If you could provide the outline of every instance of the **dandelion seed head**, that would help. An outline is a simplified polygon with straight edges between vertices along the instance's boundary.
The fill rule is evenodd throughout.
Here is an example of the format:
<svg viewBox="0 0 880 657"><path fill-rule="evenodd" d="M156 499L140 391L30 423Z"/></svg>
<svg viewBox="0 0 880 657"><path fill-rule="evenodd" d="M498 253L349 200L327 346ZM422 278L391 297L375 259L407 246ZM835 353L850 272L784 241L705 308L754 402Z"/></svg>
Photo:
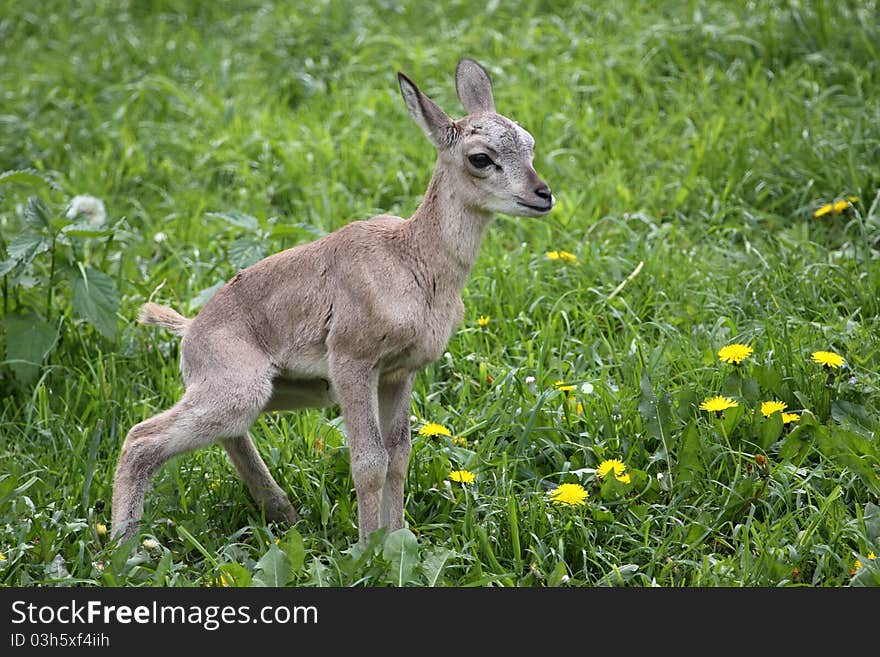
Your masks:
<svg viewBox="0 0 880 657"><path fill-rule="evenodd" d="M82 215L88 218L86 222L89 226L96 227L104 225L106 218L106 211L105 206L102 200L90 195L77 195L72 198L67 210L66 215L68 219L73 220Z"/></svg>

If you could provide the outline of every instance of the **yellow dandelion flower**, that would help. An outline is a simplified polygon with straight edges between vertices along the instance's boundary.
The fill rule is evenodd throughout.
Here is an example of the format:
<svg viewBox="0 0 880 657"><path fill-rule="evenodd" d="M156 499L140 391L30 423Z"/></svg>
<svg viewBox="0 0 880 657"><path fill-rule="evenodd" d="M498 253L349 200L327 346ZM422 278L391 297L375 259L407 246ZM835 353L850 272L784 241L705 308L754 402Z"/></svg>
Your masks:
<svg viewBox="0 0 880 657"><path fill-rule="evenodd" d="M548 259L555 260L560 260L568 264L572 264L577 262L577 256L569 252L565 251L549 251L545 254Z"/></svg>
<svg viewBox="0 0 880 657"><path fill-rule="evenodd" d="M855 571L859 571L857 570L861 569L862 565L861 561L858 559L856 559L853 564L853 570Z"/></svg>
<svg viewBox="0 0 880 657"><path fill-rule="evenodd" d="M783 425L799 421L800 417L797 413L784 413L783 411L782 416Z"/></svg>
<svg viewBox="0 0 880 657"><path fill-rule="evenodd" d="M867 555L866 555L869 560L874 560L876 557L874 552L873 551L869 551Z"/></svg>
<svg viewBox="0 0 880 657"><path fill-rule="evenodd" d="M834 214L841 214L848 210L852 205L859 202L859 198L856 196L848 196L844 199L839 199L831 203L824 204L815 210L813 214L814 219L833 213Z"/></svg>
<svg viewBox="0 0 880 657"><path fill-rule="evenodd" d="M450 472L447 478L452 481L453 481L465 484L470 484L474 482L475 478L475 474L467 470L456 470Z"/></svg>
<svg viewBox="0 0 880 657"><path fill-rule="evenodd" d="M811 358L813 362L820 364L827 368L838 368L844 365L845 361L841 356L833 352L827 351L816 351L811 354Z"/></svg>
<svg viewBox="0 0 880 657"><path fill-rule="evenodd" d="M566 483L562 484L550 491L549 496L551 502L555 504L572 506L585 505L585 500L588 496L588 492L579 484Z"/></svg>
<svg viewBox="0 0 880 657"><path fill-rule="evenodd" d="M813 218L819 218L826 215L831 213L833 210L833 205L829 203L821 206L813 212Z"/></svg>
<svg viewBox="0 0 880 657"><path fill-rule="evenodd" d="M576 407L576 414L581 415L582 415L584 410L583 408L583 404L579 401Z"/></svg>
<svg viewBox="0 0 880 657"><path fill-rule="evenodd" d="M601 462L596 470L596 476L599 478L604 478L608 473L613 471L615 478L625 483L629 483L629 476L625 475L626 481L624 481L624 473L626 469L626 464L622 461L618 459L609 459Z"/></svg>
<svg viewBox="0 0 880 657"><path fill-rule="evenodd" d="M733 344L722 347L718 352L718 356L721 361L732 364L739 364L753 353L753 349L751 346L744 344Z"/></svg>
<svg viewBox="0 0 880 657"><path fill-rule="evenodd" d="M101 523L97 523L96 528L95 526L96 534L99 536L105 536L107 533L107 528L105 524Z"/></svg>
<svg viewBox="0 0 880 657"><path fill-rule="evenodd" d="M718 395L720 396L709 398L703 401L699 406L700 410L720 412L738 406L738 402L730 398Z"/></svg>
<svg viewBox="0 0 880 657"><path fill-rule="evenodd" d="M468 445L467 438L460 436L455 436L450 439L453 445L466 448Z"/></svg>
<svg viewBox="0 0 880 657"><path fill-rule="evenodd" d="M482 315L477 319L477 323L480 328L486 328L488 325L490 321L490 317L488 316L482 316Z"/></svg>
<svg viewBox="0 0 880 657"><path fill-rule="evenodd" d="M761 412L764 417L769 417L776 412L782 412L787 408L787 404L785 402L775 401L766 401L761 403Z"/></svg>
<svg viewBox="0 0 880 657"><path fill-rule="evenodd" d="M631 478L629 473L625 473L621 475L615 475L615 478L622 483L626 484L630 484L631 482Z"/></svg>
<svg viewBox="0 0 880 657"><path fill-rule="evenodd" d="M0 561L6 561L7 559L6 555L4 553L0 552Z"/></svg>
<svg viewBox="0 0 880 657"><path fill-rule="evenodd" d="M451 430L440 424L431 422L424 425L417 433L422 436L435 437L442 435L451 437Z"/></svg>
<svg viewBox="0 0 880 657"><path fill-rule="evenodd" d="M565 384L565 382L561 380L556 380L554 384L555 389L561 391L565 392L569 392L574 391L576 385L571 385Z"/></svg>

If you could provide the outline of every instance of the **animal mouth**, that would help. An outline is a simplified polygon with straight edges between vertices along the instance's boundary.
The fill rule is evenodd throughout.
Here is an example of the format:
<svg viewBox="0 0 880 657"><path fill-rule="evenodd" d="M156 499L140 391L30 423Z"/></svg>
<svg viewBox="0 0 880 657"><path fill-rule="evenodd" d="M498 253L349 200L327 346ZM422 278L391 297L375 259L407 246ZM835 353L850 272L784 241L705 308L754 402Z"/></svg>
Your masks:
<svg viewBox="0 0 880 657"><path fill-rule="evenodd" d="M516 200L517 204L535 211L538 212L544 213L548 212L552 209L553 205L552 201L549 202L543 205L536 205L528 203L518 198Z"/></svg>

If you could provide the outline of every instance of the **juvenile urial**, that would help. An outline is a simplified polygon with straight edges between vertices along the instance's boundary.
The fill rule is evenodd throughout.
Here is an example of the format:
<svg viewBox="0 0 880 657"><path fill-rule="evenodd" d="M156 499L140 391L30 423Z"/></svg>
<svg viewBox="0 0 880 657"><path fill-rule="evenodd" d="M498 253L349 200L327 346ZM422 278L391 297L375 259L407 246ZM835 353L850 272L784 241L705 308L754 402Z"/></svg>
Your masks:
<svg viewBox="0 0 880 657"><path fill-rule="evenodd" d="M410 400L414 377L424 366L440 357L464 313L461 294L494 213L528 217L545 216L554 206L554 195L533 168L534 138L518 124L496 112L489 74L478 62L465 57L456 64L456 92L468 115L454 121L404 74L398 73L399 87L408 112L436 149L437 161L422 201L409 219L384 214L348 224L328 235L270 256L237 273L192 319L152 302L142 306L139 322L163 327L182 337L180 366L185 392L176 405L132 427L123 444L115 472L112 506L112 533L125 540L139 532L146 490L153 473L171 457L220 441L267 519L297 521L297 513L269 471L247 432L261 412L338 405L343 417L357 502L359 538L383 526L390 531L404 527L404 483L411 451Z"/></svg>

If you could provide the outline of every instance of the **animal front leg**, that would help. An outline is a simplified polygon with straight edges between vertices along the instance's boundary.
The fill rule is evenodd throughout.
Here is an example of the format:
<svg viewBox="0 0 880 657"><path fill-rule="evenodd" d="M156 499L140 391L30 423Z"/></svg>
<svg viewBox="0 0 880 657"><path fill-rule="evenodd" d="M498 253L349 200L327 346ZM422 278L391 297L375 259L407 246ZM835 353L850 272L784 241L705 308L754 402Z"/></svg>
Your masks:
<svg viewBox="0 0 880 657"><path fill-rule="evenodd" d="M388 456L388 467L381 498L381 525L392 531L404 527L404 487L410 456L412 450L410 432L410 401L414 375L409 375L405 379L388 383L379 383L379 410L383 439Z"/></svg>
<svg viewBox="0 0 880 657"><path fill-rule="evenodd" d="M358 360L333 358L330 368L331 378L342 413L346 428L352 473L357 497L359 537L363 539L380 527L381 495L388 467L388 456L384 447L378 421L378 400L377 396L378 376L373 363Z"/></svg>

